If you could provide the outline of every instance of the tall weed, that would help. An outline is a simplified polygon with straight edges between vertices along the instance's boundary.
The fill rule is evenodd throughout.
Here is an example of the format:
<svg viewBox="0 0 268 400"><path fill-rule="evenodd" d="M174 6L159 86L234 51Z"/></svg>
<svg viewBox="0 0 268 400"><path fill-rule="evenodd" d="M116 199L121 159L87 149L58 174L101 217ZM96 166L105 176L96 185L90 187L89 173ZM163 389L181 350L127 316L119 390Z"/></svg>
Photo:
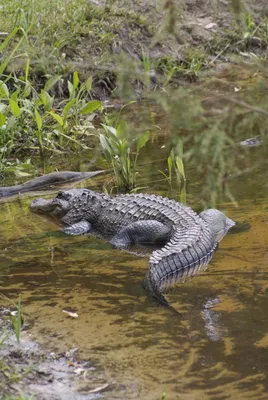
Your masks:
<svg viewBox="0 0 268 400"><path fill-rule="evenodd" d="M129 126L121 120L115 127L104 124L102 124L103 130L99 134L100 143L104 157L113 170L114 174L115 185L119 190L128 191L136 188L137 166L138 158L141 150L146 144L149 138L149 132L147 131L133 138L129 133Z"/></svg>

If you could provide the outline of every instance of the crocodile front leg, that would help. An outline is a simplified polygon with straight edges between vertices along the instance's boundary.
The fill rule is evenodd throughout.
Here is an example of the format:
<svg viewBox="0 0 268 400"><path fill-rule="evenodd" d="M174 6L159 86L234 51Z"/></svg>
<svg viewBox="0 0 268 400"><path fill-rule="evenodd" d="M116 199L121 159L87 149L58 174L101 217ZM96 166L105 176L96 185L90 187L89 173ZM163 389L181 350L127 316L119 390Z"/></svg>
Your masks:
<svg viewBox="0 0 268 400"><path fill-rule="evenodd" d="M132 245L139 244L159 244L164 246L170 239L173 230L172 227L164 225L163 223L153 220L144 220L140 221L134 222L123 228L109 241L112 245L118 248L125 249Z"/></svg>
<svg viewBox="0 0 268 400"><path fill-rule="evenodd" d="M63 232L70 235L81 235L86 234L91 232L92 226L88 221L84 220L81 221L73 224L69 226L62 229L62 233Z"/></svg>

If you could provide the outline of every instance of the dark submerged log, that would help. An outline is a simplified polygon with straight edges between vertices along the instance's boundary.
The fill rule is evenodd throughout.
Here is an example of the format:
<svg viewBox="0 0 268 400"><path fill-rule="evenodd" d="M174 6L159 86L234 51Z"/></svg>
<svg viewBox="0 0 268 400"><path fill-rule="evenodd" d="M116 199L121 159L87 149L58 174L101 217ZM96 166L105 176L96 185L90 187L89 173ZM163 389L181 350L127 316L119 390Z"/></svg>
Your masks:
<svg viewBox="0 0 268 400"><path fill-rule="evenodd" d="M85 172L63 171L52 173L35 178L22 184L12 186L8 187L0 187L0 198L3 198L15 195L21 193L29 192L35 190L39 190L70 182L80 181L81 180L88 179L94 176L104 172L102 169L98 171Z"/></svg>

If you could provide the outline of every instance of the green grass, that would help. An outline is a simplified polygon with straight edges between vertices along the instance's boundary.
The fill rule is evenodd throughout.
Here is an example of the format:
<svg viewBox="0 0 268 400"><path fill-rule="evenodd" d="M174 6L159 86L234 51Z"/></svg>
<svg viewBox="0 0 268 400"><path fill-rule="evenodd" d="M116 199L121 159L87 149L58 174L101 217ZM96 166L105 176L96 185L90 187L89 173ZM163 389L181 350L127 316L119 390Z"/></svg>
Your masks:
<svg viewBox="0 0 268 400"><path fill-rule="evenodd" d="M16 366L14 362L14 355L9 357L7 351L7 355L3 358L0 359L0 393L2 388L4 393L8 393L9 384L18 383L34 369L36 365L33 365L26 367L22 370L20 365ZM20 344L20 338L23 321L21 299L19 295L18 303L13 303L17 310L10 313L10 323L11 327L14 331L19 346ZM0 350L5 348L9 346L7 339L13 334L6 325L6 332L2 332L0 339ZM22 394L18 395L13 395L15 396L6 395L0 399L3 400L33 400L33 396L25 396Z"/></svg>
<svg viewBox="0 0 268 400"><path fill-rule="evenodd" d="M138 33L139 27L145 25L145 21L141 15L132 10L125 8L121 9L109 6L109 2L106 7L96 6L86 0L59 0L55 1L35 0L24 1L20 0L5 0L0 16L1 30L8 32L17 27L22 27L27 35L27 40L21 48L22 53L26 53L30 59L36 76L62 74L73 72L75 64L81 64L80 71L92 69L97 62L103 61L110 52L111 46L120 46L120 41L118 34L123 25L133 26L132 31ZM23 61L23 54L17 60L13 60L12 70L20 68Z"/></svg>
<svg viewBox="0 0 268 400"><path fill-rule="evenodd" d="M207 68L206 51L215 56L228 45L226 50L235 49L245 50L251 48L252 39L258 37L260 41L260 45L265 47L268 42L268 30L267 17L259 21L249 12L241 13L231 28L219 34L199 48L195 46L188 46L180 48L178 59L172 50L167 54L160 57L149 57L150 49L159 43L166 43L168 37L173 37L178 41L178 34L183 43L183 34L176 32L180 24L174 20L175 12L180 17L179 22L183 17L183 9L181 5L175 11L172 7L173 2L162 9L157 4L150 9L150 19L146 18L141 9L134 1L129 8L127 1L119 0L106 2L97 6L86 0L57 0L52 1L38 0L7 0L3 3L0 13L1 31L9 33L16 29L20 29L17 39L24 33L26 39L19 47L19 54L13 59L9 69L15 72L23 70L26 62L30 60L30 77L32 82L43 83L47 78L59 74L67 77L78 69L83 82L90 72L96 78L96 82L103 79L103 75L113 66L114 70L122 68L117 53L128 53L134 62L137 58L133 59L133 55L139 55L145 76L148 76L148 67L159 68L159 72L163 72L166 78L164 82L168 83L173 75L186 77L193 81L202 69ZM162 33L159 39L158 28ZM6 50L11 51L12 46Z"/></svg>
<svg viewBox="0 0 268 400"><path fill-rule="evenodd" d="M68 95L61 101L55 100L52 91L56 85L60 86L63 80L61 75L53 76L45 82L43 89L37 91L29 79L30 62L28 58L23 73L19 78L11 75L2 75L0 82L0 145L2 150L0 154L0 169L5 168L9 160L9 156L13 153L19 152L21 147L29 152L38 150L42 158L47 153L55 151L64 152L66 147L82 148L86 149L89 140L80 140L81 136L87 139L93 136L94 129L90 117L94 116L94 111L102 109L102 101L91 100L91 94L92 76L88 77L85 82L81 82L77 70L73 73L71 79L66 81ZM0 70L2 65L0 61Z"/></svg>
<svg viewBox="0 0 268 400"><path fill-rule="evenodd" d="M255 19L251 13L248 12L243 14L239 20L233 22L232 26L220 34L222 35L215 35L213 39L205 45L206 51L211 54L222 57L222 55L238 54L241 52L251 54L255 60L257 59L263 62L267 60L267 56L258 56L259 50L267 48L268 42L268 16L259 20Z"/></svg>
<svg viewBox="0 0 268 400"><path fill-rule="evenodd" d="M32 396L28 396L20 395L18 396L5 396L0 400L34 400L34 397Z"/></svg>

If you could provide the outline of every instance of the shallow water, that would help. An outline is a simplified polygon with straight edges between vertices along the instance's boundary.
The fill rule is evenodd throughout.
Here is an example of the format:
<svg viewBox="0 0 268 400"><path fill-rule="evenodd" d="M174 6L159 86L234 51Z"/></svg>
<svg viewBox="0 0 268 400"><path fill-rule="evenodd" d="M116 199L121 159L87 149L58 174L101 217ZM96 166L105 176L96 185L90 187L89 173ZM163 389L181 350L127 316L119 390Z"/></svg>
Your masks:
<svg viewBox="0 0 268 400"><path fill-rule="evenodd" d="M167 400L176 399L268 399L268 313L268 247L267 188L265 182L266 170L261 174L249 175L233 184L233 191L239 207L227 203L217 204L219 208L236 221L246 221L251 228L227 234L206 271L194 278L176 286L167 296L176 310L180 311L181 317L170 309L157 306L141 285L148 266L148 257L140 257L113 249L106 242L95 238L66 236L58 231L58 225L42 216L29 213L28 206L32 198L25 197L0 203L2 226L0 233L1 254L0 283L1 293L16 301L20 291L27 320L31 322L30 333L49 349L64 351L73 347L79 348L79 358L91 361L100 384L109 383L108 388L98 396L104 399L161 399L163 391L167 392ZM198 204L198 183L193 181L188 193L191 205ZM160 183L149 188L163 195L169 193L165 183ZM71 320L62 309L74 311L80 316ZM87 390L86 382L80 389ZM155 164L155 170L162 168Z"/></svg>

